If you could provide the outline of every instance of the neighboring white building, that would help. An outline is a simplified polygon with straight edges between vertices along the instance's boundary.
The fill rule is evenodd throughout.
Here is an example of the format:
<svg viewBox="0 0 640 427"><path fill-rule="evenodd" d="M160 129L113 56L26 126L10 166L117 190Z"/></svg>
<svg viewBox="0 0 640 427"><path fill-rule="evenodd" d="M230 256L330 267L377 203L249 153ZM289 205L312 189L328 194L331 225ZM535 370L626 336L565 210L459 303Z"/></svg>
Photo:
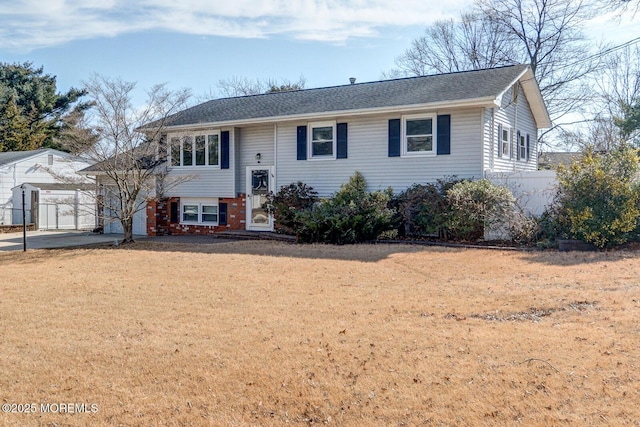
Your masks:
<svg viewBox="0 0 640 427"><path fill-rule="evenodd" d="M90 165L90 162L67 153L52 149L45 148L36 150L15 152L0 152L0 225L22 224L22 193L24 188L25 198L25 214L27 223L35 223L38 229L92 229L96 227L96 218L95 199L92 195L93 181L84 176L80 176L75 172Z"/></svg>

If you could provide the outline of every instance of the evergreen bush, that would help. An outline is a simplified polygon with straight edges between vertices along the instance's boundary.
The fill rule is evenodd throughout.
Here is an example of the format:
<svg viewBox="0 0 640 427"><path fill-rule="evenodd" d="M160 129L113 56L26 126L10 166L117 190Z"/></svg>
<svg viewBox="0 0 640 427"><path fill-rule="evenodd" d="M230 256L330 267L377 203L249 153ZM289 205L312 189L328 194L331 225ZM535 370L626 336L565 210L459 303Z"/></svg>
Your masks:
<svg viewBox="0 0 640 427"><path fill-rule="evenodd" d="M317 192L310 186L300 181L282 187L276 194L270 193L268 196L268 205L271 212L274 216L276 231L283 234L295 235L297 230L300 226L298 218L299 214L304 211L310 211L313 205L318 202Z"/></svg>
<svg viewBox="0 0 640 427"><path fill-rule="evenodd" d="M350 179L348 183L342 185L340 190L331 198L324 200L317 204L310 210L298 212L297 219L300 225L296 231L299 241L304 242L319 242L340 244L353 243L374 240L382 233L392 229L393 210L388 207L392 194L391 190L370 192L366 191L366 182L361 173L357 172Z"/></svg>

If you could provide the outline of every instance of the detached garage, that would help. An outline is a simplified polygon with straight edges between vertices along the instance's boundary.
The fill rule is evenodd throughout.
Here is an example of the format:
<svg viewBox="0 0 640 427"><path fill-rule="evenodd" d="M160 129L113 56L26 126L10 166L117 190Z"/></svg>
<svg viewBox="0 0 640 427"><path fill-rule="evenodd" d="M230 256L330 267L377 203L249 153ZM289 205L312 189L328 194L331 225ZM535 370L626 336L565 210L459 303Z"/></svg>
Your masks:
<svg viewBox="0 0 640 427"><path fill-rule="evenodd" d="M29 151L5 152L0 153L0 225L15 225L22 224L22 185L25 189L25 216L28 223L36 223L43 229L95 229L95 206L90 206L86 210L83 205L90 204L95 205L94 200L87 200L86 192L95 188L94 180L77 174L77 171L92 164L83 158L49 148ZM35 209L31 213L32 205Z"/></svg>
<svg viewBox="0 0 640 427"><path fill-rule="evenodd" d="M93 230L97 223L96 212L95 193L92 188L86 185L54 183L26 183L12 188L13 195L12 199L18 202L16 207L13 211L13 224L20 224L22 220L22 211L21 207L22 193L24 189L25 212L27 223L35 223L36 229L43 230Z"/></svg>

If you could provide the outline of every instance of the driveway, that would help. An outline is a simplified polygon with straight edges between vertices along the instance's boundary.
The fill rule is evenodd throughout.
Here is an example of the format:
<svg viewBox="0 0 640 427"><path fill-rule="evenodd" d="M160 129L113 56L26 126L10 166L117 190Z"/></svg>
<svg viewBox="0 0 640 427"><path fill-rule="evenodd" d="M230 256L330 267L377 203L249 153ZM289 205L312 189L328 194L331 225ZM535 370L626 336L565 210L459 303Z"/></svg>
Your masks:
<svg viewBox="0 0 640 427"><path fill-rule="evenodd" d="M85 231L29 231L27 234L27 250L32 249L42 249L59 248L101 244L113 244L117 241L119 242L122 238L122 234L105 234L101 235ZM6 233L0 234L0 251L14 251L23 249L23 232L17 233ZM134 239L139 239L146 238L146 236L134 236Z"/></svg>

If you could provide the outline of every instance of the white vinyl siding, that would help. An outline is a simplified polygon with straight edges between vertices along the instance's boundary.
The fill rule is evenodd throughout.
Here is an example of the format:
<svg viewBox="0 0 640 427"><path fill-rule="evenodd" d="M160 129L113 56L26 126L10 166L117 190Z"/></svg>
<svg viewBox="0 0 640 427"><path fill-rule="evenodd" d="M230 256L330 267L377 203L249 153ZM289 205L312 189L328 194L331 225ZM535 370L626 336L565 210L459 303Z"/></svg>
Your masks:
<svg viewBox="0 0 640 427"><path fill-rule="evenodd" d="M530 107L524 94L520 88L520 94L517 98L517 104L512 102L513 100L512 90L511 89L504 94L501 108L495 108L495 120L494 127L490 140L493 145L493 167L490 169L494 172L507 172L521 170L537 170L537 130L533 116ZM529 151L529 160L518 160L518 147L517 134L518 130L524 138L528 133L530 142ZM499 157L500 139L499 128L500 126L511 131L510 140L509 155ZM490 116L485 115L485 118L490 120ZM486 135L488 144L489 135Z"/></svg>
<svg viewBox="0 0 640 427"><path fill-rule="evenodd" d="M246 167L256 165L273 166L275 161L274 156L274 124L260 126L243 128L239 133L239 141L237 150L238 156L238 160L236 178L236 193L246 193ZM260 164L255 157L260 152ZM283 125L277 125L279 130Z"/></svg>
<svg viewBox="0 0 640 427"><path fill-rule="evenodd" d="M460 178L482 178L482 136L481 130L483 109L475 108L466 110L416 111L415 114L451 114L451 154L426 157L388 157L388 119L398 119L400 115L385 115L351 118L336 117L336 123L348 123L348 158L327 162L296 161L296 126L307 124L302 122L279 125L278 130L277 176L276 189L293 182L300 180L312 186L322 196L328 196L335 192L357 171L363 174L370 190L385 189L390 186L398 193L415 183L433 182L444 177L456 175Z"/></svg>
<svg viewBox="0 0 640 427"><path fill-rule="evenodd" d="M495 108L486 108L484 111L484 117L481 129L484 136L483 165L483 171L491 171L494 166L494 156L497 156L497 147L495 143L496 139L497 126L494 125L495 120L493 116L495 112Z"/></svg>

